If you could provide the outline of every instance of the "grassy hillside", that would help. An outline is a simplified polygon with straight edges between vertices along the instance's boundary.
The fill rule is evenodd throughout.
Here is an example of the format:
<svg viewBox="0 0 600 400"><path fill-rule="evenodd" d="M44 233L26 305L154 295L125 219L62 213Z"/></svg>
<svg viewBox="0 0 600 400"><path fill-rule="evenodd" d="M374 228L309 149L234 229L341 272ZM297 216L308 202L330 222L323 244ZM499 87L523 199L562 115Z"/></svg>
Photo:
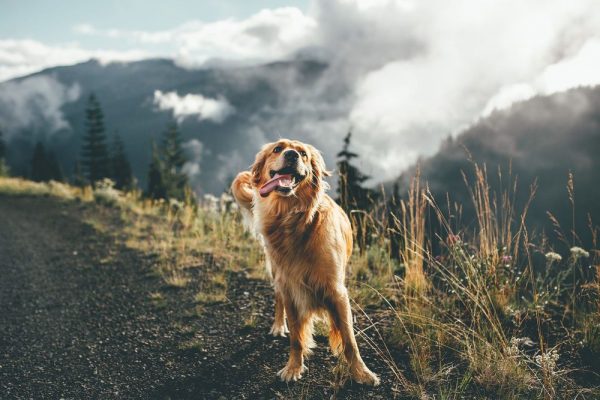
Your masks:
<svg viewBox="0 0 600 400"><path fill-rule="evenodd" d="M526 225L528 201L515 202L511 189L493 193L482 169L477 169L470 186L470 201L475 209L475 222L467 229L457 224L454 207L446 207L443 199L436 199L417 179L413 179L404 200L391 209L381 208L368 213L352 212L358 246L352 258L348 280L353 302L359 346L377 355L370 363L385 371L382 388L373 390L382 397L435 398L597 398L600 367L600 319L598 297L600 286L599 252L594 228L592 247L584 249L574 246L564 252L556 252L531 237ZM17 179L1 178L0 193L16 196L54 196L70 202L82 202L93 206L86 219L99 231L122 236L129 247L154 255L154 270L166 287L179 288L175 296L193 296L199 314L212 305L226 302L238 283L230 272L240 272L264 281L263 256L256 242L243 228L237 211L229 196L206 198L200 205L142 200L139 193L119 193L107 183L95 190L75 188L59 183L39 184ZM335 394L351 386L340 360L330 374L330 386ZM200 285L192 278L206 253L219 260L220 267L201 270ZM319 397L320 387L297 387L292 397ZM257 317L251 310L239 313L248 330L257 329ZM425 216L438 219L439 231L429 232L425 223ZM149 300L160 304L166 294L156 291ZM118 215L118 219L106 218L107 212ZM258 333L249 340L261 340ZM363 388L362 397L372 389ZM191 342L183 345L194 347L197 343Z"/></svg>

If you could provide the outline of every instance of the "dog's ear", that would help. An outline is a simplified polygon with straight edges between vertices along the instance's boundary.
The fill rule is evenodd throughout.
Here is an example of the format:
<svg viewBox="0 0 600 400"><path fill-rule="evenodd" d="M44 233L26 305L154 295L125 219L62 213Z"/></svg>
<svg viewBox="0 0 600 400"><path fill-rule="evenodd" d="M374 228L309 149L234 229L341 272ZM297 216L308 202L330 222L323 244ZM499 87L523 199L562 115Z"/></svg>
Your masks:
<svg viewBox="0 0 600 400"><path fill-rule="evenodd" d="M266 145L257 153L254 164L251 166L252 181L254 185L258 185L261 179L261 175L263 171L267 156L267 150L270 145Z"/></svg>
<svg viewBox="0 0 600 400"><path fill-rule="evenodd" d="M312 145L308 145L311 155L311 166L312 172L313 182L317 187L321 186L322 179L327 176L332 176L331 172L326 169L325 162L320 152Z"/></svg>

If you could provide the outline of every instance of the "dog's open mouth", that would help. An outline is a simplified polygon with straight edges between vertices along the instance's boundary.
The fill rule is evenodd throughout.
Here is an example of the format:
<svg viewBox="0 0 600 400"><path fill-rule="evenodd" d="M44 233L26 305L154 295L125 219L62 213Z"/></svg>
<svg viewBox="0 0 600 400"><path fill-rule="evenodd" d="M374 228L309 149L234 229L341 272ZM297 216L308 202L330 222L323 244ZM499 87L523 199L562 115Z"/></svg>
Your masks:
<svg viewBox="0 0 600 400"><path fill-rule="evenodd" d="M304 177L298 174L294 168L286 167L278 171L270 171L271 179L264 184L259 190L260 195L263 197L267 196L274 190L287 194L291 192L300 182Z"/></svg>

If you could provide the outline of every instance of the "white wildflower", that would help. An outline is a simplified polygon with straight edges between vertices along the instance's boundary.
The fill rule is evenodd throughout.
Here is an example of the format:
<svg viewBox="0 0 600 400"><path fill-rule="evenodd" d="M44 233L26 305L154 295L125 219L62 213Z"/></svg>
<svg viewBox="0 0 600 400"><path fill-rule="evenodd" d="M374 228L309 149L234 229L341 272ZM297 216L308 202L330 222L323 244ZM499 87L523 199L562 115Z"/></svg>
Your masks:
<svg viewBox="0 0 600 400"><path fill-rule="evenodd" d="M576 259L580 258L581 257L585 257L585 258L589 257L589 252L588 252L580 247L575 246L570 249L571 253L572 256Z"/></svg>
<svg viewBox="0 0 600 400"><path fill-rule="evenodd" d="M205 194L203 198L203 203L206 209L212 212L218 212L219 208L219 198L211 194Z"/></svg>
<svg viewBox="0 0 600 400"><path fill-rule="evenodd" d="M177 211L183 209L185 205L183 202L173 198L170 198L169 201L169 206L172 210Z"/></svg>
<svg viewBox="0 0 600 400"><path fill-rule="evenodd" d="M505 352L507 356L511 357L515 357L519 356L520 352L517 344L515 343L511 340L511 345L505 349Z"/></svg>
<svg viewBox="0 0 600 400"><path fill-rule="evenodd" d="M507 355L511 356L515 356L519 355L518 340L518 338L512 337L510 341L510 345L507 349Z"/></svg>
<svg viewBox="0 0 600 400"><path fill-rule="evenodd" d="M535 345L534 341L528 337L524 337L518 338L512 337L511 340L511 344L515 344L516 346L520 346L531 347Z"/></svg>
<svg viewBox="0 0 600 400"><path fill-rule="evenodd" d="M556 374L556 369L557 363L559 356L558 352L554 349L549 351L535 356L535 363L541 368L547 370L551 374Z"/></svg>
<svg viewBox="0 0 600 400"><path fill-rule="evenodd" d="M521 356L521 352L520 347L531 347L535 344L530 338L526 337L517 338L513 336L510 341L510 346L505 349L506 354L510 357L514 357Z"/></svg>
<svg viewBox="0 0 600 400"><path fill-rule="evenodd" d="M549 252L545 254L546 260L550 262L559 262L562 260L562 256L559 254L555 252Z"/></svg>
<svg viewBox="0 0 600 400"><path fill-rule="evenodd" d="M220 209L221 213L226 213L231 211L232 209L232 205L236 203L233 197L227 193L226 194L225 192L221 194L219 202L220 206Z"/></svg>
<svg viewBox="0 0 600 400"><path fill-rule="evenodd" d="M104 178L96 183L96 186L93 192L95 201L103 204L111 206L119 204L121 200L122 193L114 188L115 184L114 182L108 178Z"/></svg>
<svg viewBox="0 0 600 400"><path fill-rule="evenodd" d="M208 193L203 196L204 200L204 201L209 203L212 202L216 202L218 201L217 197L212 194Z"/></svg>
<svg viewBox="0 0 600 400"><path fill-rule="evenodd" d="M229 203L234 201L234 198L230 195L227 193L225 192L221 194L221 201L225 202L229 202Z"/></svg>

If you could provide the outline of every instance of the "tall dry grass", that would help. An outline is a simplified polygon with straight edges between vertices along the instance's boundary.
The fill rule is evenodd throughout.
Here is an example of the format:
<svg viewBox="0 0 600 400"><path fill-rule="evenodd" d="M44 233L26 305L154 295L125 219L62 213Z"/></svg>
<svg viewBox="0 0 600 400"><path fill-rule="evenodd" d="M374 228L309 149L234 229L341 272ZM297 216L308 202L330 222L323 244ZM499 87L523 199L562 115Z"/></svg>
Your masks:
<svg viewBox="0 0 600 400"><path fill-rule="evenodd" d="M510 175L497 171L501 190L493 192L486 168L474 165L473 179L464 178L470 192L475 224L467 226L458 223L462 207L446 198L442 208L417 174L402 200L377 202L368 210L352 210L350 215L355 227L355 239L362 249L354 252L350 267L349 285L356 313L366 322L358 325L358 336L379 355L402 394L410 397L455 399L464 398L598 398L594 382L581 379L585 366L580 355L586 352L600 356L600 270L596 241L592 249L578 249L576 233L562 234L572 248L570 254L557 254L544 243L533 244L525 221L537 188L532 183L529 197L519 202L524 205L517 209L517 181ZM205 197L199 204L145 200L139 192L121 193L109 187L79 189L60 184L37 184L20 180L0 178L0 193L56 196L70 200L77 199L120 210L128 245L155 255L157 272L169 286L187 286L187 268L201 263L206 254L222 259L226 269L245 269L253 276L265 279L262 249L244 229L231 197ZM224 271L213 271L196 296L200 302L225 301L228 283ZM569 195L574 209L574 185L571 177L568 184ZM590 220L590 228L596 237L597 229ZM560 224L555 218L554 223L560 235ZM596 268L589 278L588 268Z"/></svg>
<svg viewBox="0 0 600 400"><path fill-rule="evenodd" d="M581 279L582 260L597 266L597 256L588 256L575 248L576 257L571 254L558 261L544 244L533 245L525 223L528 211L537 191L535 181L530 187L529 197L521 200L522 208L516 209L517 182L509 172L506 177L498 170L499 192L494 192L489 182L486 168L474 165L473 180L463 177L470 193L476 223L470 228L456 224L456 213L463 208L459 205L442 209L417 174L404 197L395 208L387 210L393 217L392 228L376 222L367 226L375 239L367 246L372 253L383 247L388 265L396 258L389 243L398 242L400 267L386 285L368 285L370 276L355 276L355 295L360 303L371 299L364 292L366 287L379 297L378 305L388 308L394 322L386 342L409 354L409 369L402 374L411 378L404 385L408 393L418 397L462 398L466 396L488 396L492 398L569 398L576 395L586 398L595 398L594 384L576 383L580 358L578 353L585 345L575 339L584 336L591 346L597 346L600 339L590 320L597 324L597 299L591 309L583 297L598 297L598 277L587 283ZM354 258L354 271L363 271L362 258ZM364 219L382 221L380 210ZM569 196L574 207L574 189L570 178ZM565 318L572 323L565 330ZM401 365L394 365L393 370L402 370ZM382 356L390 352L386 345ZM547 261L539 263L540 256Z"/></svg>

